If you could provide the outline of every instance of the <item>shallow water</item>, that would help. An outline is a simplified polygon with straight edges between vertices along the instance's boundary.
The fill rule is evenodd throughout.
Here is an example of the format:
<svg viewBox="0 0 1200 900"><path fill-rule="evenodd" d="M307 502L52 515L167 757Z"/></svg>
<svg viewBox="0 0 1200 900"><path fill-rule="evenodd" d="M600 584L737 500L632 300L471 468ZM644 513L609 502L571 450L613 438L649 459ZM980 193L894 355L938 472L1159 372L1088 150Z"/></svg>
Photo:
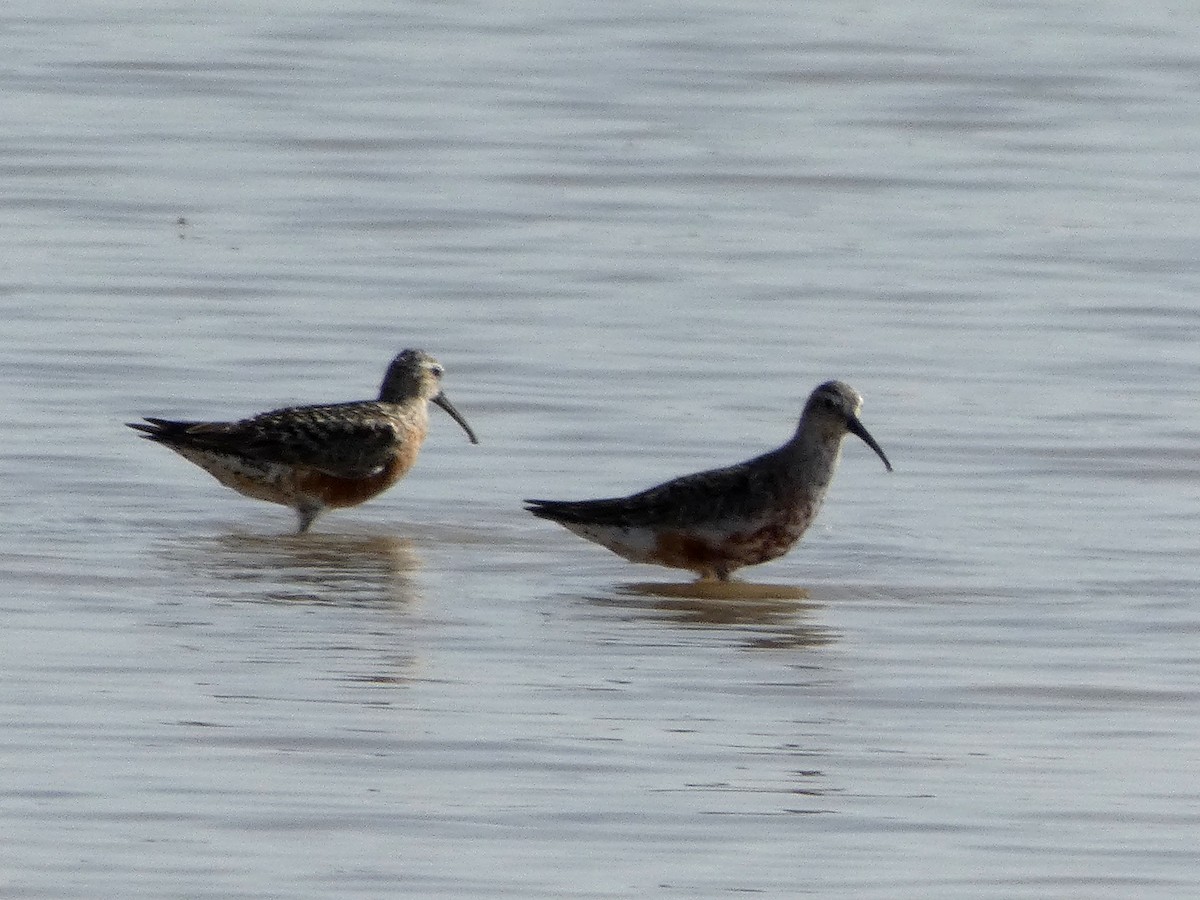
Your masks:
<svg viewBox="0 0 1200 900"><path fill-rule="evenodd" d="M1200 509L1197 117L1197 13L1189 6L932 6L923 11L824 4L456 5L82 7L51 14L19 2L1 14L6 52L0 361L3 658L0 894L16 897L662 897L1075 898L1187 895L1200 871L1195 765L1200 746L1195 516ZM890 476L862 443L850 442L826 508L799 548L727 588L695 587L680 573L632 565L520 511L520 498L608 496L756 454L785 440L810 388L837 376L865 394L864 420L897 467ZM289 511L244 500L122 426L140 415L233 417L280 405L371 396L392 354L421 345L447 365L446 391L482 438L477 448L438 410L419 465L395 490L295 538Z"/></svg>

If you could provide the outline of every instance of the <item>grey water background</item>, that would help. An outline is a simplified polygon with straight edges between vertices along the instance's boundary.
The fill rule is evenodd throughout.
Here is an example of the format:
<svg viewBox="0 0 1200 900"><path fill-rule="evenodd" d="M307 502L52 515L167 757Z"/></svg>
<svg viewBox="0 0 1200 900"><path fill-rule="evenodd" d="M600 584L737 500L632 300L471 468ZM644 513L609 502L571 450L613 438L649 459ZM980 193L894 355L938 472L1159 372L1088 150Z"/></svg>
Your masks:
<svg viewBox="0 0 1200 900"><path fill-rule="evenodd" d="M1192 894L1200 874L1200 633L1196 525L1200 504L1200 176L1200 13L1192 3L396 3L8 4L1 13L0 410L0 896L16 898L535 897L1173 898ZM862 443L851 442L822 517L790 556L749 571L734 596L688 589L686 574L631 565L519 510L522 496L608 496L756 454L786 439L810 388L837 376L865 394L864 420L897 466L890 476ZM239 498L175 456L136 440L121 424L144 414L230 418L285 404L370 397L393 353L423 346L447 365L446 391L482 437L477 448L439 411L418 467L393 491L295 538L289 511Z"/></svg>

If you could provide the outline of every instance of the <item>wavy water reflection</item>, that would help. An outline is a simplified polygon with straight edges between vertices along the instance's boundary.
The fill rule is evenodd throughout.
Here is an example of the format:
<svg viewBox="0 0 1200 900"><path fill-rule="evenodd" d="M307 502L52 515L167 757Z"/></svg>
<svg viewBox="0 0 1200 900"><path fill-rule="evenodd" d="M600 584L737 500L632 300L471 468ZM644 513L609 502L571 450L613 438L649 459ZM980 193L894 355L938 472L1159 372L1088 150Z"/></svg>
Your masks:
<svg viewBox="0 0 1200 900"><path fill-rule="evenodd" d="M312 604L349 605L380 603L407 605L420 599L416 576L423 565L410 540L386 534L355 534L267 535L232 533L210 538L180 540L162 549L161 555L193 576L209 578L219 594L230 599Z"/></svg>
<svg viewBox="0 0 1200 900"><path fill-rule="evenodd" d="M638 582L619 584L611 596L589 598L592 603L629 610L633 619L659 622L666 625L732 629L742 634L742 645L748 649L768 649L816 647L832 643L836 638L834 632L813 619L816 607L810 603L808 591L799 587L743 582L720 582L699 581L690 583Z"/></svg>

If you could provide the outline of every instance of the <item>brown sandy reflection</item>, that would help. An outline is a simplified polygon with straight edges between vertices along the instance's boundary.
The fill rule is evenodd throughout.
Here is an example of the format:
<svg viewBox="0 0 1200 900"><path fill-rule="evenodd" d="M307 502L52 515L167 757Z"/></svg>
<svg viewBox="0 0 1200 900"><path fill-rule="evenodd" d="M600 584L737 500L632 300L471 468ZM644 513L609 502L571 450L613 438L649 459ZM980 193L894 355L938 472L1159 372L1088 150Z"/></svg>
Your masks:
<svg viewBox="0 0 1200 900"><path fill-rule="evenodd" d="M804 620L813 610L807 590L793 586L739 582L698 581L689 583L634 582L617 586L615 596L593 599L596 603L619 606L636 612L640 616L667 624L719 628L740 628L746 631L745 648L756 649L821 646L832 642L837 636L825 627Z"/></svg>
<svg viewBox="0 0 1200 900"><path fill-rule="evenodd" d="M648 582L625 583L617 588L622 593L644 596L720 601L757 601L783 603L810 600L810 594L806 589L793 586L735 581L698 580L690 582L670 583Z"/></svg>
<svg viewBox="0 0 1200 900"><path fill-rule="evenodd" d="M193 563L221 582L245 587L234 592L236 599L331 604L355 604L373 602L410 603L419 597L412 575L422 565L410 541L390 535L313 534L278 536L247 534L229 534L193 546L187 552Z"/></svg>

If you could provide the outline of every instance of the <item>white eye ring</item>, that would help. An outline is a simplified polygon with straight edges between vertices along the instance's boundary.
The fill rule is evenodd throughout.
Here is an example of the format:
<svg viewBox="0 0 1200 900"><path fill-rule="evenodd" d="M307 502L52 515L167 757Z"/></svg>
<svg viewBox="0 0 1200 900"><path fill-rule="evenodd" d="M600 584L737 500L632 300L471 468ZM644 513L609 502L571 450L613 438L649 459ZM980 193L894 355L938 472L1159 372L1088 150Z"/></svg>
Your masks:
<svg viewBox="0 0 1200 900"><path fill-rule="evenodd" d="M430 366L429 370L433 376L437 378L441 378L444 374L444 368L439 363L434 365Z"/></svg>

